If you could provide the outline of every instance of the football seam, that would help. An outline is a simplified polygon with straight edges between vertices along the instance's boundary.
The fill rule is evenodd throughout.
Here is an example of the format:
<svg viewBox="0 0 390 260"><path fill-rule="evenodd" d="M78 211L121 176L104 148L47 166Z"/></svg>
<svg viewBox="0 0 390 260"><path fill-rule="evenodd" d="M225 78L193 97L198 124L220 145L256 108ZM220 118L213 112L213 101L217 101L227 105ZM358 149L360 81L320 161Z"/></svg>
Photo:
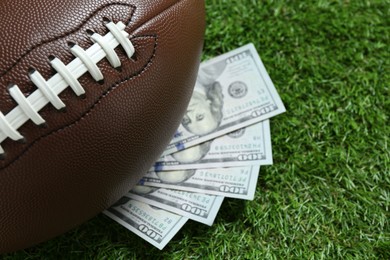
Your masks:
<svg viewBox="0 0 390 260"><path fill-rule="evenodd" d="M133 17L137 7L131 4L116 2L114 3L110 3L103 5L102 6L98 8L86 18L75 28L62 34L53 37L43 41L28 48L20 57L15 60L13 64L10 65L10 67L0 74L0 77L2 77L8 73L17 65L31 52L45 44L55 41L59 40L76 32L82 27L94 16L99 12L105 8L109 6L118 5L127 6L133 8L131 15L130 13L130 17L126 23L126 27L130 23Z"/></svg>
<svg viewBox="0 0 390 260"><path fill-rule="evenodd" d="M158 43L158 34L152 34L148 35L138 36L141 37L154 37L155 41L153 53L148 62L144 65L140 71L135 74L129 76L120 81L113 83L96 101L80 118L69 124L43 135L29 144L26 148L21 151L19 155L12 160L0 167L0 171L1 170L5 169L19 160L31 149L31 147L44 138L62 131L73 126L90 114L95 107L100 103L103 98L107 96L110 92L115 90L119 85L127 81L132 80L145 72L154 59ZM136 6L130 4L120 3L111 3L101 7L86 19L83 22L78 28L67 33L50 40L50 41L57 40L66 36L73 33L79 29L94 15L102 9L108 6L117 4L122 5L133 7L133 11L130 18L127 23L129 23L133 17L136 9ZM134 29L134 31L141 28L146 24L173 7L182 2L187 0L178 0L171 5L162 10L152 17ZM34 49L48 42L46 40L28 51L26 55ZM23 55L18 62L24 57Z"/></svg>
<svg viewBox="0 0 390 260"><path fill-rule="evenodd" d="M26 148L21 151L19 156L15 157L15 159L4 165L0 169L2 170L8 167L12 164L15 163L23 157L36 143L49 136L60 132L77 124L91 113L94 109L101 101L104 98L111 92L113 91L122 84L128 81L130 81L138 77L147 71L149 66L152 64L155 57L156 52L158 43L158 37L155 33L150 35L145 35L133 37L133 38L143 38L154 37L155 41L152 54L147 63L135 74L129 76L119 81L114 83L104 92L100 96L88 110L79 118L75 121L71 123L60 128L54 130L40 137L29 144Z"/></svg>

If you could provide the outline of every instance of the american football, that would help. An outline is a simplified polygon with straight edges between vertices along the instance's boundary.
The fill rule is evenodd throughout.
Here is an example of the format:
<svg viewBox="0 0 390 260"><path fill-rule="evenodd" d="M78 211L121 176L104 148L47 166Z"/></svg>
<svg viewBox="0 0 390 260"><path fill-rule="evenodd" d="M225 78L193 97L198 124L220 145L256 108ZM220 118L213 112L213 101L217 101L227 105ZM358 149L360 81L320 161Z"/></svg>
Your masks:
<svg viewBox="0 0 390 260"><path fill-rule="evenodd" d="M110 206L132 188L160 155L172 137L184 114L192 92L199 66L205 26L204 0L116 0L78 0L72 1L50 0L37 1L17 0L2 0L0 4L0 90L0 253L26 248L59 235L81 224Z"/></svg>

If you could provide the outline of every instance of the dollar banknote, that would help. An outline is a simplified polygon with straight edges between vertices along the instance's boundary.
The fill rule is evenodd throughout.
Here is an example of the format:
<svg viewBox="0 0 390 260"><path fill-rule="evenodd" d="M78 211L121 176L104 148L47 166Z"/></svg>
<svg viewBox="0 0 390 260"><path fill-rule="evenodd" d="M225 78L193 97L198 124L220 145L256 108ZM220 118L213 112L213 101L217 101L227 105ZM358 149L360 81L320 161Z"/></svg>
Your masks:
<svg viewBox="0 0 390 260"><path fill-rule="evenodd" d="M104 211L103 213L112 219L136 234L161 250L167 245L167 244L180 229L187 222L188 218L178 215L162 209L159 209L141 202L124 197L120 200L112 207Z"/></svg>
<svg viewBox="0 0 390 260"><path fill-rule="evenodd" d="M193 94L183 119L173 138L161 157L135 188L104 213L139 236L160 249L164 247L182 227L190 219L209 225L213 223L225 197L250 200L254 198L260 165L272 164L272 151L269 118L285 112L285 108L253 44L249 44L201 64Z"/></svg>
<svg viewBox="0 0 390 260"><path fill-rule="evenodd" d="M286 111L285 108L253 44L249 44L233 51L213 59L201 64L195 88L185 115L178 129L171 142L162 155L170 154L207 141L228 133L264 120Z"/></svg>
<svg viewBox="0 0 390 260"><path fill-rule="evenodd" d="M132 199L137 200L156 207L167 210L180 215L207 225L212 225L223 201L223 197L221 196L210 195L183 191L157 188L138 185L130 191L126 196Z"/></svg>
<svg viewBox="0 0 390 260"><path fill-rule="evenodd" d="M267 165L272 164L272 151L269 119L265 121L243 128L201 144L193 146L182 151L161 157L155 164L151 171L181 170L206 168L231 167L253 165Z"/></svg>
<svg viewBox="0 0 390 260"><path fill-rule="evenodd" d="M142 185L154 187L201 193L222 196L232 198L248 200L253 200L256 188L260 167L259 165L255 166L250 166L226 168L196 169L173 171L151 172L147 173L140 182Z"/></svg>

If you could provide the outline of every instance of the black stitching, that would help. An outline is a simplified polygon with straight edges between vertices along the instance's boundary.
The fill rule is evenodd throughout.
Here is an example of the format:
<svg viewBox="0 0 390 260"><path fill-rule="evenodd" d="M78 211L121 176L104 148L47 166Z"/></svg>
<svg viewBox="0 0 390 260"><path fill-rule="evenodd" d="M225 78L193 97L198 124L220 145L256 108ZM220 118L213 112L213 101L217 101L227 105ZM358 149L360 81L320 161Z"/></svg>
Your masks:
<svg viewBox="0 0 390 260"><path fill-rule="evenodd" d="M2 77L8 73L11 70L25 57L35 49L43 45L60 39L74 33L80 29L83 26L97 13L109 6L116 5L128 6L134 9L128 21L127 20L127 24L130 23L136 8L134 5L123 3L115 2L117 3L112 3L106 4L102 6L95 10L92 14L82 21L80 25L72 30L68 32L66 32L58 36L56 36L52 38L41 42L29 48L18 58L16 60L9 68L2 73L1 72L0 77Z"/></svg>
<svg viewBox="0 0 390 260"><path fill-rule="evenodd" d="M58 129L52 131L42 136L35 140L23 150L21 151L19 156L18 156L13 160L6 164L0 167L1 170L16 162L22 158L31 147L44 138L48 136L62 131L75 125L80 121L90 114L93 110L100 102L104 98L111 92L115 90L118 86L139 76L147 71L148 67L152 64L155 57L157 47L158 43L158 35L143 35L141 36L132 37L131 39L140 38L146 38L155 37L155 43L153 48L153 52L147 63L136 73L116 82L101 95L96 101L80 118L73 122L69 124Z"/></svg>

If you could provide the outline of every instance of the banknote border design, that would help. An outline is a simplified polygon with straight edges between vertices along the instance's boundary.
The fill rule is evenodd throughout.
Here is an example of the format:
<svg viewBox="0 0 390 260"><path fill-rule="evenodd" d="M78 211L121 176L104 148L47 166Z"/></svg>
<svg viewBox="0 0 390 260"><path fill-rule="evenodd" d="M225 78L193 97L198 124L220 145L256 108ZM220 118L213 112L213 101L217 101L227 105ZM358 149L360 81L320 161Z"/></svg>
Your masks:
<svg viewBox="0 0 390 260"><path fill-rule="evenodd" d="M215 132L205 136L201 136L197 135L191 136L190 141L190 146L186 140L184 140L175 142L168 145L166 150L162 154L163 156L171 154L178 151L186 149L190 147L207 141L228 133L239 129L265 120L282 113L286 111L285 107L271 79L268 74L264 65L257 51L252 43L250 43L231 52L229 52L220 56L210 60L202 63L202 67L206 66L210 63L214 63L220 60L226 59L226 57L230 56L234 53L250 52L254 55L251 55L256 66L269 94L274 102L274 104L270 104L259 106L263 108L267 106L275 106L275 109L271 112L268 113L260 119L257 117L247 120L248 119L243 119L227 124L222 128ZM241 122L245 120L245 124L241 125L236 122ZM192 143L194 140L197 142Z"/></svg>
<svg viewBox="0 0 390 260"><path fill-rule="evenodd" d="M153 171L157 172L162 171L169 171L182 170L197 169L218 168L233 167L253 165L273 165L272 144L271 139L270 120L268 119L263 121L256 124L261 124L262 132L263 134L261 142L263 143L262 148L260 154L263 156L259 159L255 160L244 160L240 161L233 158L229 158L228 160L220 161L217 159L202 159L200 163L189 163L187 164L173 161L166 165L164 165L165 161L158 162L148 171ZM246 128L256 125L254 124L249 126L245 127ZM224 136L220 136L216 138L220 138Z"/></svg>
<svg viewBox="0 0 390 260"><path fill-rule="evenodd" d="M173 189L198 193L202 193L206 194L219 196L223 196L227 198L239 199L248 200L253 200L255 193L258 179L260 171L260 165L252 165L246 167L250 168L250 174L248 182L249 182L247 192L246 194L223 193L214 189L216 187L210 186L210 189L207 189L207 185L202 188L197 188L192 185L188 185L184 186L164 183L162 182L158 182L148 181L148 177L144 177L142 180L143 185L147 186L154 187L169 189ZM237 168L243 168L242 166L240 167L232 167L226 169ZM199 170L208 170L206 169L196 169Z"/></svg>
<svg viewBox="0 0 390 260"><path fill-rule="evenodd" d="M175 207L166 203L164 199L157 198L156 200L149 198L144 195L140 195L130 192L124 196L138 201L172 212L179 215L187 217L192 220L211 226L215 219L220 207L222 204L224 197L220 196L205 194L204 195L215 197L209 207L207 217L205 218L200 217L194 214L191 214L183 210L178 209Z"/></svg>
<svg viewBox="0 0 390 260"><path fill-rule="evenodd" d="M129 230L142 238L159 249L162 250L171 240L184 225L188 220L188 218L171 212L169 212L176 215L179 217L179 221L174 225L171 227L169 232L167 232L165 236L160 236L162 237L161 241L157 241L149 237L132 226L129 223L125 222L128 220L134 223L134 221L129 218L122 213L117 210L113 208L110 208L104 211L103 210L103 214L112 219ZM124 220L122 218L126 218L126 221ZM118 216L119 213L122 216Z"/></svg>

